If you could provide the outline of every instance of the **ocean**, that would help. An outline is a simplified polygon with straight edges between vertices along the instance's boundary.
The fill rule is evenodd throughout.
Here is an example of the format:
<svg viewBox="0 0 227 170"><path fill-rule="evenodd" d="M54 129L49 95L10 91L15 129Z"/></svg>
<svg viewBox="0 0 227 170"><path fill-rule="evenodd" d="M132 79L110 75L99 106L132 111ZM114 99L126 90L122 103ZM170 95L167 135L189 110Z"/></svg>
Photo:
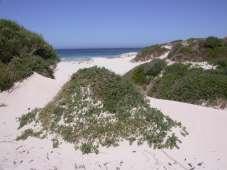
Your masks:
<svg viewBox="0 0 227 170"><path fill-rule="evenodd" d="M56 49L57 53L61 59L62 60L70 60L68 61L75 60L87 60L96 57L101 57L110 58L117 57L122 54L132 52L137 52L141 49L139 48L105 48L101 49Z"/></svg>

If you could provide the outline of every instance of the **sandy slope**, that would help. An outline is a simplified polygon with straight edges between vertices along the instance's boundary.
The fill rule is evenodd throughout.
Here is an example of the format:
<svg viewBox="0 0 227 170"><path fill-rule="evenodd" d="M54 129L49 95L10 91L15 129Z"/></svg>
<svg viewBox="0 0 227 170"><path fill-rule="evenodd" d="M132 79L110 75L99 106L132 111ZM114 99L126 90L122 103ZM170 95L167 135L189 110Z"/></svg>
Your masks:
<svg viewBox="0 0 227 170"><path fill-rule="evenodd" d="M13 91L9 92L0 93L0 102L7 105L4 107L0 107L0 170L4 169L11 170L15 169L28 170L34 169L38 170L55 169L61 170L92 169L125 169L129 170L158 169L192 169L195 165L195 169L204 169L209 170L218 169L223 170L227 169L227 138L225 134L225 122L227 122L227 111L221 111L203 107L182 103L155 99L151 99L151 105L160 109L174 119L181 121L188 129L190 135L184 138L179 150L166 151L160 150L154 150L145 145L139 147L136 145L129 146L127 142L121 143L119 147L113 148L101 148L98 155L93 154L83 155L80 152L73 149L73 145L64 143L57 149L52 149L52 143L50 139L42 139L30 138L24 141L14 141L18 134L17 130L18 124L16 118L28 111L28 108L32 109L36 107L42 107L50 101L54 97L65 82L70 78L71 74L80 68L89 67L94 65L103 66L119 74L123 74L139 64L130 62L134 55L130 55L119 58L108 59L100 58L95 58L91 61L79 63L77 62L60 62L57 67L55 75L56 79L54 80L46 78L35 73L29 78L20 83L16 84Z"/></svg>
<svg viewBox="0 0 227 170"><path fill-rule="evenodd" d="M207 169L213 170L218 169L223 170L227 169L227 137L225 132L227 127L227 110L220 110L189 104L178 102L173 101L150 98L150 102L152 107L158 108L165 113L175 120L182 121L183 125L187 127L189 134L186 138L182 140L183 142L180 146L180 150L175 150L167 152L172 155L176 159L181 162L185 162L184 159L187 158L186 162L190 162L194 165L199 162L203 162L203 166Z"/></svg>

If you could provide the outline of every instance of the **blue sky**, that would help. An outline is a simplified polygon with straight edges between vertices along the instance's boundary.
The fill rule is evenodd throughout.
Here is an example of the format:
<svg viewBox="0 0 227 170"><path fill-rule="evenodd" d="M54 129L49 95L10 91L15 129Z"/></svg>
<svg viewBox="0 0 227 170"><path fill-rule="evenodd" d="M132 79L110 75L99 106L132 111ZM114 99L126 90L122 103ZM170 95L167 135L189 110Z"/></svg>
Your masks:
<svg viewBox="0 0 227 170"><path fill-rule="evenodd" d="M15 20L27 28L40 34L56 48L70 48L125 47L130 47L145 46L151 44L192 37L205 37L211 35L222 37L227 35L227 0L0 0L0 17Z"/></svg>

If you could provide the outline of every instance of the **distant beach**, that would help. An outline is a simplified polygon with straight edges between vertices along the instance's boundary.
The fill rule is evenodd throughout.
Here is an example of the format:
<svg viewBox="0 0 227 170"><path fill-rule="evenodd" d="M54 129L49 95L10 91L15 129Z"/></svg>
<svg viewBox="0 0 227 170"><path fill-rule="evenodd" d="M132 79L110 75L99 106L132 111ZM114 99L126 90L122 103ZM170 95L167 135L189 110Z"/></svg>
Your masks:
<svg viewBox="0 0 227 170"><path fill-rule="evenodd" d="M118 57L123 54L128 53L138 52L141 48L90 48L86 49L56 49L56 51L62 61L79 61L88 60L95 57L111 58L115 58Z"/></svg>

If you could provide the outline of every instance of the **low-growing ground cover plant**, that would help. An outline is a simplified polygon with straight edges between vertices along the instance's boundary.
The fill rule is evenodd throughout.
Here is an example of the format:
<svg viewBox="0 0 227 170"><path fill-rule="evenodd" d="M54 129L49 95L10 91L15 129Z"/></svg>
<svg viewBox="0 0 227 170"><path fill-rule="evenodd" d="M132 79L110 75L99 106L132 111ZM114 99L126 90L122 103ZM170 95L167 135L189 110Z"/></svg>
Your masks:
<svg viewBox="0 0 227 170"><path fill-rule="evenodd" d="M121 140L128 140L131 144L134 140L139 144L146 142L152 147L157 148L171 148L178 147L179 139L174 133L179 130L185 134L186 132L179 122L174 121L157 109L151 108L144 98L129 81L104 68L93 67L91 68L83 69L74 74L71 79L63 88L56 98L44 108L36 110L22 116L19 120L20 123L19 128L22 132L18 139L30 136L23 133L27 133L26 129L31 128L31 124L35 125L33 131L28 133L35 137L40 132L39 137L44 137L49 135L53 135L56 142L56 138L62 139L68 142L75 144L75 148L81 149L82 153L88 153L93 152L98 153L99 146L117 146Z"/></svg>

